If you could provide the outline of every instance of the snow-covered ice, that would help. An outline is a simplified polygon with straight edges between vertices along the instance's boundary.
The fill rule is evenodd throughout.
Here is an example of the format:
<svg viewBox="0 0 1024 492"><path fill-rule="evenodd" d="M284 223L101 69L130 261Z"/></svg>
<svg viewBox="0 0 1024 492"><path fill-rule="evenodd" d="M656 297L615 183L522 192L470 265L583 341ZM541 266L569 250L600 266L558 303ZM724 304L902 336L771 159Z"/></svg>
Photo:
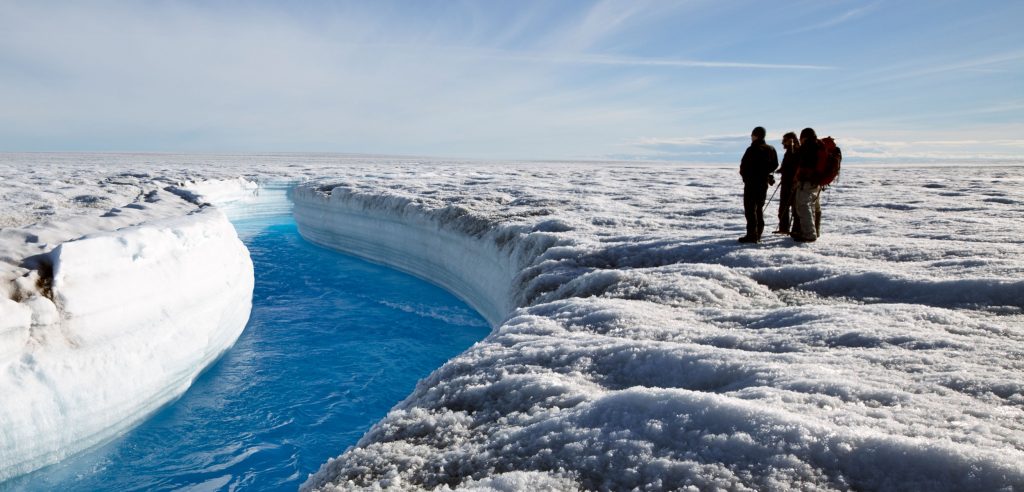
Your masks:
<svg viewBox="0 0 1024 492"><path fill-rule="evenodd" d="M88 214L73 207L49 221L0 229L0 369L0 481L39 468L120 434L159 408L183 394L198 374L236 341L249 317L254 274L249 256L224 214L213 207L198 207L180 197L191 193L177 186L143 181L132 199L119 192L105 193L102 185L70 186L75 196L88 196L86 211L97 202L113 202L122 206ZM26 196L52 192L27 189ZM51 187L61 178L51 175Z"/></svg>
<svg viewBox="0 0 1024 492"><path fill-rule="evenodd" d="M628 490L819 488L987 490L1024 487L1024 320L1023 169L850 169L825 200L824 239L804 246L776 236L755 247L735 243L744 228L735 170L649 166L550 166L515 168L413 167L352 174L305 185L294 193L299 230L310 239L392 264L445 285L474 305L496 326L492 335L434 373L353 448L325 466L304 485L311 489L408 486L457 487L467 481L529 471L585 489Z"/></svg>
<svg viewBox="0 0 1024 492"><path fill-rule="evenodd" d="M30 235L53 247L87 232L64 225L64 239L46 239L27 225L48 211L71 222L83 215L112 252L118 235L217 214L178 197L190 198L177 183L219 180L208 187L246 190L246 183L310 180L292 192L299 229L308 239L404 269L446 287L478 309L495 326L490 336L435 371L354 446L327 464L304 485L309 489L432 488L474 490L883 489L995 490L1024 488L1024 197L1024 167L922 167L893 169L847 166L836 188L824 197L823 238L809 245L769 236L761 246L735 243L743 228L739 179L734 168L604 163L484 163L350 156L7 156L0 160L0 198L13 205L2 230L5 261L22 269L4 285L32 273ZM4 288L4 379L22 365L24 337L7 328L48 313ZM114 206L127 215L139 213L123 204L145 202L151 187L163 203L162 219L149 212L118 225L103 225L97 216ZM25 162L51 158L51 166L30 178ZM66 386L89 384L76 374ZM139 190L110 182L129 179Z"/></svg>

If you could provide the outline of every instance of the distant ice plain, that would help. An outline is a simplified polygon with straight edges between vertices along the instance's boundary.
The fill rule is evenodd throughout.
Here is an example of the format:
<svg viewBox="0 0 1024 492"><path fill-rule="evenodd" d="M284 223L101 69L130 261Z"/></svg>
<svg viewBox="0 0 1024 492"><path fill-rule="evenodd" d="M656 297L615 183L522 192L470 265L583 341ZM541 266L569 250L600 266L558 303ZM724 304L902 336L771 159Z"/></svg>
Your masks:
<svg viewBox="0 0 1024 492"><path fill-rule="evenodd" d="M836 187L824 196L823 238L805 246L774 235L756 247L734 242L743 231L739 177L732 168L610 163L490 163L354 156L217 156L8 154L0 156L0 226L5 228L4 256L17 257L12 230L43 219L90 221L114 207L144 202L149 190L190 182L243 177L252 182L315 179L300 202L329 201L323 211L391 223L394 259L410 263L403 267L453 289L496 325L490 336L428 377L354 448L328 464L305 485L309 488L396 487L603 489L753 488L986 490L1024 487L1024 270L1024 167L918 167L891 169L848 166ZM403 223L440 234L430 263L414 235L401 239ZM346 232L342 222L330 227L340 246L374 240L373 228ZM143 221L187 213L185 205L127 210ZM6 358L7 374L23 359ZM480 253L473 262L462 262L468 250ZM773 204L767 213L769 230L775 225Z"/></svg>

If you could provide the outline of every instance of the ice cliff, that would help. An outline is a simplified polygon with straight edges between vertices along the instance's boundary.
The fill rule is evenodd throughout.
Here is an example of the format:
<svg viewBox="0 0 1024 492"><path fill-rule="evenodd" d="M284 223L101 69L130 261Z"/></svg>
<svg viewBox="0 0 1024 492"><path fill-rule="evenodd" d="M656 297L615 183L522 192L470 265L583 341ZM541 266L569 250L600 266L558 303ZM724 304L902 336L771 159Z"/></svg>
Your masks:
<svg viewBox="0 0 1024 492"><path fill-rule="evenodd" d="M303 485L308 490L407 488L490 490L876 489L881 490L998 490L1024 487L1024 388L1020 380L1024 350L1024 257L1017 224L1022 202L1009 197L1019 171L985 170L960 183L935 170L870 171L845 179L843 190L826 208L825 239L811 246L774 238L755 248L735 244L741 228L735 204L722 204L732 172L706 169L597 166L590 168L437 169L391 170L305 184L292 192L300 231L309 240L406 270L447 287L481 311L495 327L490 336L436 371L353 447L324 466Z"/></svg>
<svg viewBox="0 0 1024 492"><path fill-rule="evenodd" d="M180 396L208 365L235 342L249 318L254 273L248 253L223 213L212 207L196 205L202 194L185 186L166 186L169 191L156 187L138 195L138 200L98 216L89 214L0 230L3 253L0 263L0 424L0 481L33 470L113 437ZM238 180L226 188L237 188Z"/></svg>

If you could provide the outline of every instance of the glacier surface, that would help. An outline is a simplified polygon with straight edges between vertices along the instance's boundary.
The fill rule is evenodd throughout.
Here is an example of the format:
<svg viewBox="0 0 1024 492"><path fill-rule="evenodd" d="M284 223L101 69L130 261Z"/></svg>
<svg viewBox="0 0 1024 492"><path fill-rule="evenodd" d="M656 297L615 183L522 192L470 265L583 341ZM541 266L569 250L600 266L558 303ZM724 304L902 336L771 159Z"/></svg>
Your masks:
<svg viewBox="0 0 1024 492"><path fill-rule="evenodd" d="M33 247L155 220L150 212L118 207L124 224L102 228L92 214L126 202L144 206L152 183L190 200L162 212L173 224L174 216L201 215L186 182L259 193L238 182L306 181L292 192L299 229L312 241L392 265L444 286L479 310L494 326L491 335L434 372L353 447L327 463L303 485L310 490L409 488L480 490L641 490L768 489L991 490L1024 489L1024 233L1024 167L874 169L850 165L824 203L824 237L815 244L797 244L776 236L755 247L735 243L743 228L739 181L734 168L608 163L492 163L318 155L230 156L93 155L0 158L0 201L12 205L0 223L9 269L0 298L0 363L20 365L25 332L10 328L54 314L16 294L19 285L34 285ZM46 216L89 219L60 241L47 239ZM25 173L24 159L47 160L47 172Z"/></svg>
<svg viewBox="0 0 1024 492"><path fill-rule="evenodd" d="M1024 365L1024 300L1021 169L978 169L965 179L950 169L852 170L826 199L823 240L806 246L776 236L754 247L736 244L743 225L733 170L647 166L551 166L511 168L417 168L381 170L306 183L293 193L300 232L313 241L396 266L444 285L482 311L496 328L490 336L435 372L354 447L326 465L303 486L309 490L407 488L647 490L770 489L992 490L1024 487L1024 388L1020 376Z"/></svg>

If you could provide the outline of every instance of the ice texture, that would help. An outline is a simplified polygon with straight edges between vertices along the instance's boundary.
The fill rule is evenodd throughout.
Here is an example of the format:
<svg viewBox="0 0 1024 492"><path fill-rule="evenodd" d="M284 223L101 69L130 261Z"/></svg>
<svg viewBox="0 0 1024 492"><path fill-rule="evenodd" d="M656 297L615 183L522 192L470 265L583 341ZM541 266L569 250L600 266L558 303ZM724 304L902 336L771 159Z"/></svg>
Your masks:
<svg viewBox="0 0 1024 492"><path fill-rule="evenodd" d="M663 166L550 165L516 167L424 166L342 174L300 186L293 194L300 233L315 242L384 262L444 285L482 312L495 328L491 335L433 373L352 448L326 464L303 485L306 490L409 488L484 490L663 490L756 489L993 490L1024 488L1024 208L1023 168L974 168L966 177L948 168L850 169L825 197L823 235L818 243L802 244L768 234L763 244L749 247L735 242L744 230L736 170Z"/></svg>
<svg viewBox="0 0 1024 492"><path fill-rule="evenodd" d="M250 256L223 212L181 199L189 183L170 184L141 181L132 197L112 192L104 203L119 203L119 207L88 212L74 206L48 221L0 229L3 254L0 263L0 317L0 481L44 466L116 436L181 395L195 378L237 340L249 317L254 277ZM74 196L104 196L103 185L81 184ZM230 182L204 184L207 190L239 188ZM192 189L192 198L203 198L202 193ZM78 200L90 206L95 200Z"/></svg>
<svg viewBox="0 0 1024 492"><path fill-rule="evenodd" d="M186 193L200 182L226 197L283 192L283 183L313 179L292 192L299 227L309 240L399 267L446 287L478 309L494 325L491 335L434 372L353 447L325 465L303 485L306 489L589 490L1013 490L1024 489L1024 188L1024 167L846 167L836 187L824 195L823 237L814 244L798 244L770 234L760 246L735 243L744 230L737 169L663 164L462 162L418 158L315 155L206 156L152 155L29 155L0 155L0 246L0 362L4 379L25 363L23 353L39 333L60 341L58 332L22 328L59 314L47 291L45 262L59 245L83 236L112 237L101 231L156 227L153 221L212 219L201 195ZM57 259L60 272L98 276L98 270ZM217 206L229 214L276 213L285 208L252 212L238 201ZM61 374L63 387L90 384L87 376ZM0 407L19 404L3 392ZM47 350L75 351L63 341ZM774 201L767 214L769 231L774 225Z"/></svg>

